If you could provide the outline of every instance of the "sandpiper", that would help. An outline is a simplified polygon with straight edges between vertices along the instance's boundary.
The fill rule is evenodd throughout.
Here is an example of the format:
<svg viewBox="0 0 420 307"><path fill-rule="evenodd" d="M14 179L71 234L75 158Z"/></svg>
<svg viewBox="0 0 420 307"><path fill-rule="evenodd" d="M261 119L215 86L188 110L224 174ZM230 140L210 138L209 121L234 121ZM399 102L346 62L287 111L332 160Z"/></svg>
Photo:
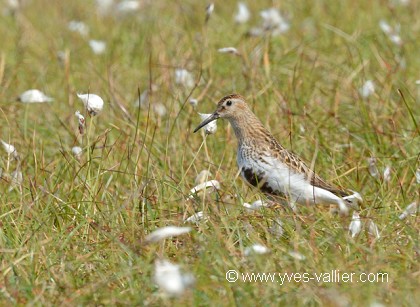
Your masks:
<svg viewBox="0 0 420 307"><path fill-rule="evenodd" d="M355 207L363 200L358 193L345 191L325 181L312 170L299 157L282 146L263 125L250 108L243 97L237 94L231 94L221 99L218 103L216 110L193 131L196 132L204 126L219 118L226 118L232 126L238 142L237 157L237 163L242 176L247 182L261 190L265 194L286 199L292 208L296 210L295 204L337 204L342 214L348 214L348 206Z"/></svg>

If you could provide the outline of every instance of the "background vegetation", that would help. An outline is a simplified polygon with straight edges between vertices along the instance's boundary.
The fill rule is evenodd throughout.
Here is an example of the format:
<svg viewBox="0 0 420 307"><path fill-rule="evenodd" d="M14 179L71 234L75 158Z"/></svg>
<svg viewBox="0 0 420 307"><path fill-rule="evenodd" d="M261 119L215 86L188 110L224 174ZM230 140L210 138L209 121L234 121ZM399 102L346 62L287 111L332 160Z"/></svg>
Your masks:
<svg viewBox="0 0 420 307"><path fill-rule="evenodd" d="M248 1L251 18L246 24L235 24L236 1L216 1L214 11L206 25L205 18L206 3L202 1L143 1L138 11L128 14L112 11L101 15L94 1L69 1L27 0L15 11L3 0L0 22L0 139L15 146L20 158L16 160L0 150L0 300L3 304L68 305L84 304L155 305L167 304L210 305L248 305L255 301L269 305L287 304L332 305L417 305L419 298L419 218L413 215L402 221L397 218L407 205L419 199L419 184L414 176L419 165L419 108L420 34L419 3L415 1ZM302 208L298 215L276 208L249 213L241 204L265 197L244 184L237 176L235 138L228 124L220 121L216 135L192 134L200 119L196 112L211 113L220 97L233 92L244 95L262 121L284 145L315 164L316 170L335 184L361 192L366 202L360 212L363 222L372 219L380 229L380 238L371 237L365 229L353 240L347 232L351 218L332 215L326 207ZM335 269L344 272L388 272L389 283L316 283L227 282L224 275L229 268L244 272L325 272ZM178 298L165 297L152 280L156 258L167 258L195 276L195 285ZM193 226L191 233L155 244L145 244L144 237L159 227L184 224L184 218L202 210L208 219ZM247 32L261 24L260 10L277 7L290 24L290 30L280 35L248 36ZM87 118L87 135L79 136L75 110L84 111L76 92L98 93L105 101L103 112L94 118ZM186 199L198 173L207 169L222 186L219 192ZM22 104L14 99L29 88L37 88L54 98L53 102L41 104ZM175 82L175 69L188 69L197 85L191 88ZM271 250L269 254L244 257L244 249L256 243L263 244ZM402 42L396 44L379 27L381 19L397 30ZM68 29L71 20L83 21L90 29L86 37ZM95 54L88 45L88 39L104 40L107 45L105 54ZM359 91L368 79L373 81L376 91L364 99ZM150 107L138 108L134 102L148 90ZM285 234L277 236L268 230L280 218ZM377 177L370 175L367 158L376 157ZM218 53L218 48L235 47L242 56ZM72 146L82 146L83 152L79 162L71 153ZM23 183L13 184L12 172L22 171ZM386 166L392 167L389 179L381 175ZM188 103L191 97L199 100L196 110ZM158 114L153 106L165 107L166 114ZM289 251L298 252L305 260L293 258Z"/></svg>

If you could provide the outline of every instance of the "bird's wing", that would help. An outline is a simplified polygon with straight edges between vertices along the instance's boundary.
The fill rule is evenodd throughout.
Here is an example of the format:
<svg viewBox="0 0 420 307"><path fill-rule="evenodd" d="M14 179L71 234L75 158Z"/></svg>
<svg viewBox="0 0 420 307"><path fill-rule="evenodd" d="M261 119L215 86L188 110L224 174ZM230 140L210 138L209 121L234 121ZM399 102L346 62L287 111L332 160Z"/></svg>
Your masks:
<svg viewBox="0 0 420 307"><path fill-rule="evenodd" d="M313 186L321 188L327 190L340 197L344 197L349 195L348 193L331 184L327 182L307 166L307 165L299 156L294 153L287 150L281 145L272 137L270 144L270 146L274 151L278 153L278 158L286 164L296 172L304 174L306 179L310 181Z"/></svg>

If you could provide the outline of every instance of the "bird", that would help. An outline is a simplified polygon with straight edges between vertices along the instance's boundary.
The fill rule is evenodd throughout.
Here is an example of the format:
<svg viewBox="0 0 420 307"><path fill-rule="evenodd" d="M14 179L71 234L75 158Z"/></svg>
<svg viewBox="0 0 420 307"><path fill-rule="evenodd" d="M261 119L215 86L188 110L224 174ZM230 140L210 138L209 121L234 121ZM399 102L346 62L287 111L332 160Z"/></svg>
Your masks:
<svg viewBox="0 0 420 307"><path fill-rule="evenodd" d="M238 142L237 153L237 164L241 175L247 182L272 198L277 199L287 200L293 211L297 211L297 204L305 205L324 204L331 204L338 205L339 210L342 215L348 215L349 208L356 208L362 201L360 194L356 192L339 188L323 179L309 167L299 156L283 147L265 127L253 112L246 102L245 98L238 94L231 94L224 97L218 102L216 110L198 125L194 132L198 131L203 127L219 118L226 119L230 122Z"/></svg>

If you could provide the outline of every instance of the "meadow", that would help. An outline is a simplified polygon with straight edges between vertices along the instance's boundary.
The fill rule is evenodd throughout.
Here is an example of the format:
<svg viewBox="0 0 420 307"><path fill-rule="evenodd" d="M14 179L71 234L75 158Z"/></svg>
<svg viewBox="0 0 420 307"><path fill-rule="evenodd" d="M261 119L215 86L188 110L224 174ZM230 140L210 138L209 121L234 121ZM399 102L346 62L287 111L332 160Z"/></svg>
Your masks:
<svg viewBox="0 0 420 307"><path fill-rule="evenodd" d="M412 0L334 1L247 1L250 18L237 17L237 1L214 1L214 11L206 10L206 1L116 1L112 7L102 6L106 1L62 1L36 0L10 1L0 1L0 140L15 147L12 153L0 144L0 305L152 305L215 305L406 306L418 306L420 281L419 215L414 209L404 219L399 217L409 204L420 202L420 56L420 2ZM218 100L231 92L243 95L262 122L284 146L302 157L333 184L359 192L365 201L359 211L363 229L353 238L348 231L352 217L334 214L329 206L301 207L296 215L280 205L250 210L243 204L266 199L259 191L246 185L238 175L235 135L227 122L219 120L216 134L192 133L201 120L198 113L213 113ZM388 279L369 282L336 280L244 281L228 282L226 272L231 270L243 273L319 274L338 270L343 273L386 275ZM106 102L100 114L90 117L76 93L95 93ZM23 103L15 99L27 89L39 89L54 100L46 103ZM150 233L165 226L191 227L186 233L151 242ZM207 180L217 180L221 187L191 194L191 190L202 180L195 178L204 170L209 172ZM178 266L172 276L156 277L157 264L164 259ZM181 284L178 293L165 292L165 280ZM81 135L75 112L83 114L87 122ZM204 219L191 223L184 220L200 211ZM256 244L266 247L262 250L248 250ZM71 148L80 146L81 152L75 155ZM372 231L372 222L379 232Z"/></svg>

